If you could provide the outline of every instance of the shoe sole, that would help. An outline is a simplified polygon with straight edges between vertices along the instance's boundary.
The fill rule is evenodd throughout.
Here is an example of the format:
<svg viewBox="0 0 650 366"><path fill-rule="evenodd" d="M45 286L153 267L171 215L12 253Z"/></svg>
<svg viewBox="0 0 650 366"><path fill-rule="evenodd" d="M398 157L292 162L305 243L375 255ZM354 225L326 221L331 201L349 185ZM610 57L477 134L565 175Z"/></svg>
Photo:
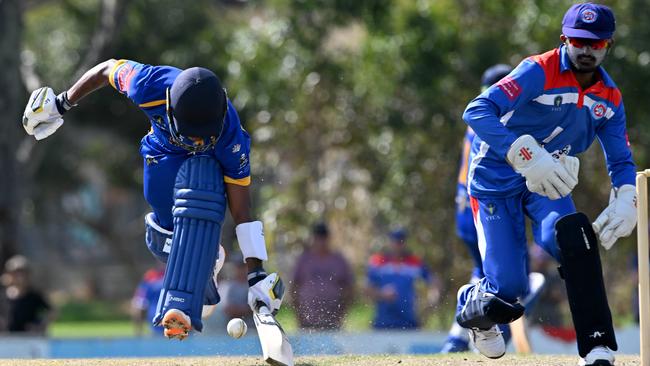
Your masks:
<svg viewBox="0 0 650 366"><path fill-rule="evenodd" d="M184 340L189 336L189 332L191 328L190 325L182 314L174 311L168 311L163 318L162 323L163 328L164 326L164 334L167 338L172 339Z"/></svg>

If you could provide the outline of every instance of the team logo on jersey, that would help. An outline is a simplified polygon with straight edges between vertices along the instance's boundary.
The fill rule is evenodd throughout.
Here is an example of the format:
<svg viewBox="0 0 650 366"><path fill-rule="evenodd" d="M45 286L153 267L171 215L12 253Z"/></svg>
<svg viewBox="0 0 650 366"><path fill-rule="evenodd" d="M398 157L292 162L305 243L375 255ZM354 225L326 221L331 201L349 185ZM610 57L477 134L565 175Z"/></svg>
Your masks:
<svg viewBox="0 0 650 366"><path fill-rule="evenodd" d="M605 116L607 108L604 103L598 102L596 104L595 102L591 109L592 114L595 119L599 119Z"/></svg>
<svg viewBox="0 0 650 366"><path fill-rule="evenodd" d="M232 153L236 153L240 151L241 147L241 144L235 144L232 148Z"/></svg>
<svg viewBox="0 0 650 366"><path fill-rule="evenodd" d="M590 9L585 9L581 14L581 18L583 22L588 23L592 23L596 21L597 19L597 13L594 11Z"/></svg>
<svg viewBox="0 0 650 366"><path fill-rule="evenodd" d="M486 209L490 216L494 215L494 214L496 211L496 205L493 203L489 203L486 205Z"/></svg>
<svg viewBox="0 0 650 366"><path fill-rule="evenodd" d="M556 107L560 107L563 101L563 97L561 96L557 96L556 98L555 96L554 102L554 106Z"/></svg>

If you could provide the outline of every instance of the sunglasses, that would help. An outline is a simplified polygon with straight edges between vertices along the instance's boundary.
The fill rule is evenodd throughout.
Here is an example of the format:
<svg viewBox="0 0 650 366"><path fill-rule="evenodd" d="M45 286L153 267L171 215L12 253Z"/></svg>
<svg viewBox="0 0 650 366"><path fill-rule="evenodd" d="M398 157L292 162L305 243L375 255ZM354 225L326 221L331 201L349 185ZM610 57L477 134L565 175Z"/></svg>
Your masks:
<svg viewBox="0 0 650 366"><path fill-rule="evenodd" d="M593 50L600 50L609 47L609 39L596 39L574 38L568 38L569 43L573 46L577 48L583 48L589 46Z"/></svg>

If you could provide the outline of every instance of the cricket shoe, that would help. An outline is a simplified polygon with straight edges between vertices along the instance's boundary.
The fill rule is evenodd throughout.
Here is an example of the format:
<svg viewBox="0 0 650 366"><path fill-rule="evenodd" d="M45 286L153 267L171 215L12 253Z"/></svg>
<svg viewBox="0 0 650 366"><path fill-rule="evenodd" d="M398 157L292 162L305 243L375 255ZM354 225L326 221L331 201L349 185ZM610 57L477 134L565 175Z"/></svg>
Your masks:
<svg viewBox="0 0 650 366"><path fill-rule="evenodd" d="M596 346L585 357L580 359L577 366L614 366L615 357L613 353L608 347L604 346Z"/></svg>
<svg viewBox="0 0 650 366"><path fill-rule="evenodd" d="M477 328L469 329L469 333L470 339L478 351L488 358L495 359L502 357L506 352L506 345L502 334L497 325L495 325L486 330Z"/></svg>
<svg viewBox="0 0 650 366"><path fill-rule="evenodd" d="M190 318L186 314L181 311L177 309L169 309L165 314L163 318L161 323L164 328L164 334L167 338L171 339L175 339L182 340L188 337L191 329L191 322Z"/></svg>

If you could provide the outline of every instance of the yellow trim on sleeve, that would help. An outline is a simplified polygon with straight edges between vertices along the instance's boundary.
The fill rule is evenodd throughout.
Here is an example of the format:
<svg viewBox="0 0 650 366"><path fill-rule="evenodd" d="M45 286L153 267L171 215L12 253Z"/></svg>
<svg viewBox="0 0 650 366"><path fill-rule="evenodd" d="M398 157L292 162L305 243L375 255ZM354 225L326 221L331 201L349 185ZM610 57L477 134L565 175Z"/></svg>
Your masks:
<svg viewBox="0 0 650 366"><path fill-rule="evenodd" d="M118 67L127 62L129 61L125 59L121 59L117 61L117 62L113 67L109 73L109 75L108 77L110 85L115 89L119 91L116 86L114 80L114 75L118 68Z"/></svg>
<svg viewBox="0 0 650 366"><path fill-rule="evenodd" d="M166 104L166 100L164 99L160 99L162 100L156 100L144 103L137 105L141 108L144 108L153 107L161 105Z"/></svg>
<svg viewBox="0 0 650 366"><path fill-rule="evenodd" d="M249 176L244 178L236 179L225 176L224 177L224 182L226 183L233 184L241 186L249 186L251 182L251 177Z"/></svg>

